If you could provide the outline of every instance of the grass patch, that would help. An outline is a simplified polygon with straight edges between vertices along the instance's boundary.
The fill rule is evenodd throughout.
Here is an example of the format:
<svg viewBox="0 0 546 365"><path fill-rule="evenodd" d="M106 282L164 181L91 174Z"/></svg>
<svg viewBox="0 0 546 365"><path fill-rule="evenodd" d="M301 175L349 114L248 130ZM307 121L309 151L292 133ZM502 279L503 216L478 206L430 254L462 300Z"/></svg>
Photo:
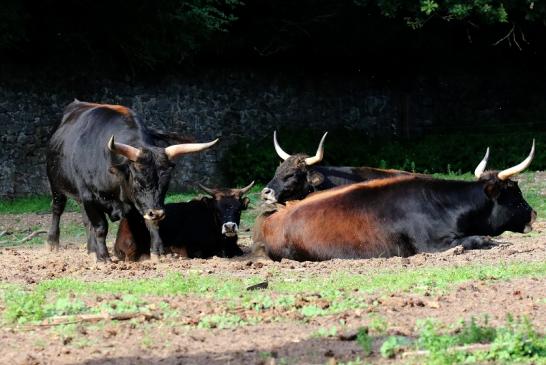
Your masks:
<svg viewBox="0 0 546 365"><path fill-rule="evenodd" d="M282 281L269 283L271 290L286 293L318 292L325 298L335 298L340 295L340 290L348 291L373 292L379 291L392 292L406 291L410 290L414 292L437 291L444 290L454 284L472 280L508 279L517 277L536 276L540 277L546 275L546 263L540 262L532 262L530 263L514 263L494 265L473 265L443 268L423 268L411 270L406 269L394 270L357 275L350 273L343 273L333 274L328 278L304 278L296 282L292 281Z"/></svg>
<svg viewBox="0 0 546 365"><path fill-rule="evenodd" d="M35 213L46 213L51 211L51 197L48 195L41 195L37 196L32 196L13 199L6 199L0 200L0 214L12 214ZM70 212L75 212L79 211L79 205L73 200L69 198L65 211Z"/></svg>
<svg viewBox="0 0 546 365"><path fill-rule="evenodd" d="M546 364L546 337L538 333L528 319L515 319L509 316L505 326L497 328L491 327L486 323L482 326L472 319L469 323L462 322L462 326L453 334L444 334L440 332L436 323L429 320L423 323L419 339L416 342L416 348L423 350L427 350L426 363L435 364L482 363L486 362L499 363L525 363L534 362ZM474 345L481 344L487 345L475 351L466 350L464 345Z"/></svg>
<svg viewBox="0 0 546 365"><path fill-rule="evenodd" d="M415 339L402 336L390 336L384 340L380 348L380 355L385 358L394 358L399 354L405 352L410 363L442 365L447 364L492 363L529 363L546 364L546 337L538 332L527 318L515 319L509 315L504 326L493 327L488 324L487 319L483 323L479 323L473 318L469 321L461 321L454 326L449 326L447 330L442 330L443 325L433 320L428 319L420 322L419 336Z"/></svg>
<svg viewBox="0 0 546 365"><path fill-rule="evenodd" d="M7 321L23 323L40 320L61 313L73 314L83 311L101 311L109 308L84 308L79 302L62 299L88 295L107 294L114 294L122 296L121 302L112 302L119 311L133 311L145 306L141 302L145 296L196 295L212 299L220 305L225 306L226 316L235 315L240 308L248 309L245 322L255 321L250 318L265 310L294 308L299 297L306 303L300 306L299 312L303 318L311 319L317 316L324 316L367 306L365 294L375 292L385 293L405 291L420 292L435 292L447 290L455 284L472 280L503 280L521 277L542 277L546 275L546 263L541 262L500 264L498 265L472 265L449 268L428 268L393 270L386 272L370 272L360 275L346 272L333 274L328 277L304 277L296 281L276 280L275 276L271 276L269 288L258 292L249 292L245 288L260 281L260 277L240 278L222 275L203 275L195 272L184 275L172 272L163 278L98 282L87 282L66 278L43 281L30 290L15 286L4 286L1 291L4 304L4 316ZM373 322L376 333L384 329L384 324L379 317Z"/></svg>

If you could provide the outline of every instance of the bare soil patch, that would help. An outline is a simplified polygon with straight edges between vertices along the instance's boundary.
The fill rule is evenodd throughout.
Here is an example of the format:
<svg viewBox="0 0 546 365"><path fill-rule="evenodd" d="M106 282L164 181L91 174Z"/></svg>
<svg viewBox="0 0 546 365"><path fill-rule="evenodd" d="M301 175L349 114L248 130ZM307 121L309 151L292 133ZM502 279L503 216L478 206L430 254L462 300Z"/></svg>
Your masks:
<svg viewBox="0 0 546 365"><path fill-rule="evenodd" d="M390 294L380 293L367 295L368 306L364 309L350 310L332 315L304 318L294 307L280 311L262 311L261 323L230 328L197 328L195 319L214 313L220 305L215 300L192 295L168 297L169 304L181 313L176 318L138 319L117 322L107 321L96 324L76 324L69 328L63 326L26 328L7 324L0 328L0 342L2 346L2 363L23 364L279 364L325 364L333 356L338 362L353 360L358 357L368 363L390 363L402 360L385 360L378 355L378 348L386 335L417 336L417 320L425 318L435 318L444 323L453 323L460 319L481 318L487 316L493 325L503 324L507 315L526 316L540 327L546 323L546 281L542 278L522 278L505 281L484 280L461 283L444 294L406 292ZM485 264L490 265L514 262L546 262L546 222L540 221L535 226L535 232L526 235L506 234L497 238L498 245L490 249L466 251L454 249L445 252L421 254L406 258L380 258L364 260L334 260L326 262L298 262L287 260L277 262L250 256L250 238L244 235L240 240L246 255L233 259L185 260L167 257L157 264L151 262L98 264L86 253L84 240L61 239L62 250L48 253L44 248L25 246L0 249L0 282L15 283L32 287L43 280L66 277L92 282L126 279L157 278L176 272L196 271L201 275L221 274L239 277L259 277L265 280L272 274L293 280L311 275L322 278L337 272L366 275L392 269L396 270L426 267L450 267ZM374 352L368 359L355 341L342 341L337 336L326 338L315 336L318 330L335 326L350 332L362 326L373 326L374 318L380 318L387 323L386 332L374 334ZM20 230L28 227L48 229L49 215L0 215L1 230ZM78 213L66 213L62 221L81 222ZM149 302L158 304L167 298L148 298ZM320 297L313 303L320 305Z"/></svg>

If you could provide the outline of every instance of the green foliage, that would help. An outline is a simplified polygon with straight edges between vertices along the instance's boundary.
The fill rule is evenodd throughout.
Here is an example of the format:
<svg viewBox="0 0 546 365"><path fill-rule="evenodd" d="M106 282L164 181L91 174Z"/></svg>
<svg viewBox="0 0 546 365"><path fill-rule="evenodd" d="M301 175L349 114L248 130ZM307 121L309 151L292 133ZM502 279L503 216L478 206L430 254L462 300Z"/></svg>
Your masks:
<svg viewBox="0 0 546 365"><path fill-rule="evenodd" d="M45 292L41 290L36 290L29 292L16 288L10 288L4 292L4 296L3 300L5 304L4 316L9 322L26 323L32 321L40 320L44 318L45 312L43 307L46 301Z"/></svg>
<svg viewBox="0 0 546 365"><path fill-rule="evenodd" d="M321 327L314 333L313 333L312 337L321 338L334 337L337 335L338 331L336 326L332 326L328 328L326 327Z"/></svg>
<svg viewBox="0 0 546 365"><path fill-rule="evenodd" d="M15 48L22 45L29 47L46 47L50 53L58 53L68 57L108 60L116 59L134 69L151 68L167 62L175 64L193 56L207 45L214 37L227 31L229 25L238 19L234 11L243 4L238 0L191 0L187 1L165 0L158 2L149 0L119 1L109 1L106 7L103 1L68 2L60 1L29 5L19 5L26 2L10 0L0 13L0 30L5 30L0 35L0 48Z"/></svg>
<svg viewBox="0 0 546 365"><path fill-rule="evenodd" d="M85 312L89 310L85 303L79 299L66 297L59 297L55 302L51 303L45 303L43 306L43 318L54 316L69 315L73 315Z"/></svg>
<svg viewBox="0 0 546 365"><path fill-rule="evenodd" d="M457 334L441 334L438 328L438 324L430 320L425 321L421 326L420 338L416 341L418 348L428 350L427 363L432 364L449 364L492 361L496 363L525 362L546 358L546 337L537 332L527 318L514 320L510 315L505 326L497 328L477 324L474 319L469 323L462 322L462 326ZM491 344L488 349L481 351L468 352L460 345L469 345L478 343ZM458 345L460 349L453 349Z"/></svg>
<svg viewBox="0 0 546 365"><path fill-rule="evenodd" d="M402 336L389 336L383 343L380 349L381 356L385 358L394 358L402 349L407 347L411 345L412 341L406 337Z"/></svg>
<svg viewBox="0 0 546 365"><path fill-rule="evenodd" d="M374 333L378 335L383 335L386 331L388 327L388 323L385 318L379 316L372 313L371 315L370 313L370 322L368 326L370 330Z"/></svg>
<svg viewBox="0 0 546 365"><path fill-rule="evenodd" d="M301 314L306 317L314 317L322 315L324 315L325 311L325 310L315 305L307 305L301 308Z"/></svg>
<svg viewBox="0 0 546 365"><path fill-rule="evenodd" d="M131 294L127 294L118 299L104 302L100 304L99 309L100 312L115 313L129 313L140 312L142 308L147 304L139 297Z"/></svg>
<svg viewBox="0 0 546 365"><path fill-rule="evenodd" d="M511 360L515 360L529 358L534 359L539 358L546 359L546 336L538 333L527 318L520 320L514 320L513 317L509 317L506 326L498 330L490 351L484 355L489 360L507 362Z"/></svg>
<svg viewBox="0 0 546 365"><path fill-rule="evenodd" d="M358 344L362 349L365 356L369 356L372 352L373 339L368 333L368 328L362 327L357 332L357 336L356 340Z"/></svg>
<svg viewBox="0 0 546 365"><path fill-rule="evenodd" d="M241 325L243 321L240 316L232 314L224 314L220 315L209 315L205 316L199 321L198 326L200 328L217 328L221 329L226 328L232 328Z"/></svg>
<svg viewBox="0 0 546 365"><path fill-rule="evenodd" d="M461 328L457 335L457 341L461 344L484 343L488 343L492 341L496 336L496 332L495 328L488 326L487 317L483 325L478 324L474 318L472 318L469 324L464 321L461 322Z"/></svg>
<svg viewBox="0 0 546 365"><path fill-rule="evenodd" d="M514 20L524 14L524 18L529 21L545 15L545 9L541 6L537 8L528 1L515 1L499 3L499 1L493 0L472 0L468 1L456 0L445 1L431 0L421 0L417 8L414 3L395 0L378 0L376 5L380 10L383 15L393 18L404 14L406 21L411 26L415 28L415 24L424 25L433 15L446 21L472 19L476 21L481 21L487 24L500 23L506 23L510 18ZM356 0L355 3L361 6L370 6L375 2Z"/></svg>

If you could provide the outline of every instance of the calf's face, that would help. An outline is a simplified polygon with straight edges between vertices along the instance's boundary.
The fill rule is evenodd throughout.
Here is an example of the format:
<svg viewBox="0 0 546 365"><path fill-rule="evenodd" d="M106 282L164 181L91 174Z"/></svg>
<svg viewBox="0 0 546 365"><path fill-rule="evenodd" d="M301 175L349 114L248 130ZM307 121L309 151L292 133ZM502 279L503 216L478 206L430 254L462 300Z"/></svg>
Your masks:
<svg viewBox="0 0 546 365"><path fill-rule="evenodd" d="M200 188L212 197L210 204L212 205L216 220L221 227L221 234L226 237L233 237L237 236L240 222L241 214L243 210L247 209L250 201L245 195L250 189L253 186L254 182L242 189L211 189L199 184Z"/></svg>

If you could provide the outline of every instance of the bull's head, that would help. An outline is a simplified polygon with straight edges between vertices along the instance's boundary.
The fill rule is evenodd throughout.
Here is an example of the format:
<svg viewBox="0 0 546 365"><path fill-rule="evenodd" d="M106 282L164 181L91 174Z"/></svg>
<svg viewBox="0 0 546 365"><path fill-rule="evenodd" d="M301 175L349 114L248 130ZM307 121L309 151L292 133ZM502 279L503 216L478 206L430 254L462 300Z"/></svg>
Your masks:
<svg viewBox="0 0 546 365"><path fill-rule="evenodd" d="M319 185L324 181L324 176L318 172L309 167L323 160L324 153L324 141L327 135L327 131L323 136L320 142L315 156L310 157L303 154L290 155L283 151L277 140L275 130L273 139L276 152L283 161L276 170L273 178L262 191L261 196L266 203L284 203L290 200L302 199L315 189L313 188Z"/></svg>
<svg viewBox="0 0 546 365"><path fill-rule="evenodd" d="M217 222L221 225L221 234L227 237L233 237L237 236L242 211L247 209L250 201L248 197L245 196L254 184L254 181L247 186L241 189L212 189L199 184L199 187L212 198L209 202L212 204Z"/></svg>
<svg viewBox="0 0 546 365"><path fill-rule="evenodd" d="M510 231L524 233L532 231L532 224L536 218L536 212L532 209L524 198L517 182L510 178L522 172L531 164L535 151L535 141L533 140L531 151L527 158L519 164L510 168L500 171L490 171L484 172L486 167L489 156L489 147L484 157L475 170L475 175L478 180L483 183L485 193L492 204L492 212L488 219L492 230L491 235L497 235L505 231Z"/></svg>
<svg viewBox="0 0 546 365"><path fill-rule="evenodd" d="M126 158L122 163L111 166L110 171L118 176L121 181L121 201L132 203L149 224L155 224L165 217L164 206L164 200L174 166L173 161L178 157L189 153L202 151L214 145L219 139L206 143L190 143L173 145L165 148L152 146L137 148L126 144L115 142L113 135L108 142L108 149L114 154Z"/></svg>

